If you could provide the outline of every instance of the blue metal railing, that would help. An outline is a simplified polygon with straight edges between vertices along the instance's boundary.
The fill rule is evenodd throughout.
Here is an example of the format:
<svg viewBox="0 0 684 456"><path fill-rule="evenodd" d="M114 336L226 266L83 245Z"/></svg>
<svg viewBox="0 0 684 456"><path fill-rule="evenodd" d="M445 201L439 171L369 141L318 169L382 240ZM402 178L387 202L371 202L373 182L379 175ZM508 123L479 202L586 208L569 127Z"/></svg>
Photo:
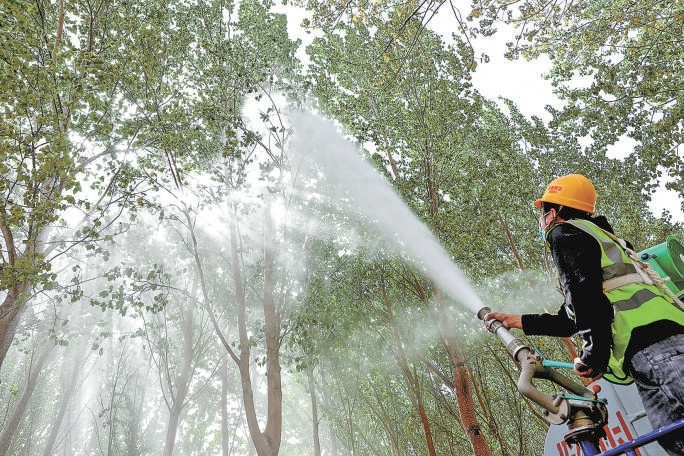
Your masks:
<svg viewBox="0 0 684 456"><path fill-rule="evenodd" d="M684 428L684 417L674 422L644 434L630 441L608 450L602 453L599 452L595 445L591 441L587 448L581 443L586 441L579 442L584 456L616 456L620 455L635 456L636 454L635 450L664 436L675 432Z"/></svg>

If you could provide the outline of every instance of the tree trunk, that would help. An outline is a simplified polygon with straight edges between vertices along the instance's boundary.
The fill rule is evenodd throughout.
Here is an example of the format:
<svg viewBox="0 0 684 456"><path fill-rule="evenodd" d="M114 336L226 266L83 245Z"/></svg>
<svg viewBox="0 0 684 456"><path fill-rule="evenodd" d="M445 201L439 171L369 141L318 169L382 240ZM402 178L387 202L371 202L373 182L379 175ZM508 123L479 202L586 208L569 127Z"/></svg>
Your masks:
<svg viewBox="0 0 684 456"><path fill-rule="evenodd" d="M0 307L0 371L10 347L14 338L21 314L24 308L24 300L23 295L28 291L28 283L24 282L19 285L12 288L8 291Z"/></svg>
<svg viewBox="0 0 684 456"><path fill-rule="evenodd" d="M175 439L179 422L181 409L175 401L169 412L169 421L168 421L164 447L163 452L163 456L171 456L173 453Z"/></svg>
<svg viewBox="0 0 684 456"><path fill-rule="evenodd" d="M58 413L56 417L51 424L52 426L43 451L43 456L51 456L55 454L54 447L56 441L69 406L72 405L71 401L77 390L76 386L79 374L81 373L81 369L85 364L85 353L87 345L82 343L77 343L78 350L77 354L72 360L71 371L68 380L63 383L63 392Z"/></svg>
<svg viewBox="0 0 684 456"><path fill-rule="evenodd" d="M312 428L314 449L314 456L321 456L321 452L319 430L318 405L316 394L316 390L313 372L313 367L310 363L307 367L307 373L309 389L311 398L312 414L312 422L313 430Z"/></svg>
<svg viewBox="0 0 684 456"><path fill-rule="evenodd" d="M381 290L383 299L388 315L394 338L398 361L407 383L408 390L415 407L416 407L420 416L429 456L436 456L436 450L434 444L430 423L428 419L424 404L422 391L419 383L411 371L404 351L402 345L400 333L393 314L392 306L386 291L385 281L381 277Z"/></svg>
<svg viewBox="0 0 684 456"><path fill-rule="evenodd" d="M453 385L459 409L460 419L475 455L480 456L490 456L491 452L487 442L481 431L477 418L476 410L474 405L470 377L460 343L455 336L454 326L450 321L450 314L445 305L444 300L437 286L433 283L434 297L437 307L436 312L442 343L450 361L454 381ZM428 194L429 213L432 219L436 220L439 207L438 187L436 181L436 172L430 152L430 146L426 141L424 146L426 175L426 183ZM433 223L435 237L439 240L439 234L436 223Z"/></svg>
<svg viewBox="0 0 684 456"><path fill-rule="evenodd" d="M453 325L450 324L450 319L444 305L444 301L438 293L436 297L438 305L438 314L442 343L450 361L454 380L453 384L459 409L460 420L473 449L474 454L478 456L491 456L491 451L478 423L476 410L474 404L470 376L466 363L465 357L460 344L454 334Z"/></svg>
<svg viewBox="0 0 684 456"><path fill-rule="evenodd" d="M264 433L272 455L277 455L279 451L282 429L282 385L281 368L279 360L280 348L280 315L276 308L274 292L275 282L275 259L273 247L268 240L274 237L272 221L270 215L270 208L267 204L265 212L265 221L264 276L264 291L263 304L266 344L267 388L267 420Z"/></svg>
<svg viewBox="0 0 684 456"><path fill-rule="evenodd" d="M174 448L177 431L180 420L180 416L183 410L192 378L194 353L193 346L194 309L192 304L186 306L185 315L183 319L182 333L183 341L183 358L180 372L174 380L168 378L172 397L172 405L169 411L170 414L168 423L163 456L172 456ZM176 392L174 395L172 386L176 386ZM164 371L169 372L168 368Z"/></svg>
<svg viewBox="0 0 684 456"><path fill-rule="evenodd" d="M497 213L497 217L503 229L510 247L516 259L518 266L521 271L525 271L525 267L520 254L516 246L512 235L505 221L501 215Z"/></svg>
<svg viewBox="0 0 684 456"><path fill-rule="evenodd" d="M35 364L32 360L24 388L7 423L0 436L0 456L10 455L9 451L18 429L21 422L26 413L32 395L37 385L39 374L47 362L48 356L54 347L53 343L49 342L40 348Z"/></svg>
<svg viewBox="0 0 684 456"><path fill-rule="evenodd" d="M221 385L221 396L220 400L221 414L221 428L222 456L230 456L231 440L228 419L229 416L228 411L228 404L227 397L229 388L228 387L228 364L226 359L224 358L221 363L220 373Z"/></svg>
<svg viewBox="0 0 684 456"><path fill-rule="evenodd" d="M264 292L262 302L266 343L267 413L267 418L264 432L259 428L251 377L251 352L246 319L246 300L238 245L237 222L235 218L231 224L231 252L235 290L239 338L239 356L237 360L241 380L243 399L249 434L259 456L277 456L281 441L282 413L281 369L279 364L280 332L279 315L275 307L273 282L274 258L271 246L265 245L264 253ZM265 221L265 242L272 237L272 229L267 207Z"/></svg>

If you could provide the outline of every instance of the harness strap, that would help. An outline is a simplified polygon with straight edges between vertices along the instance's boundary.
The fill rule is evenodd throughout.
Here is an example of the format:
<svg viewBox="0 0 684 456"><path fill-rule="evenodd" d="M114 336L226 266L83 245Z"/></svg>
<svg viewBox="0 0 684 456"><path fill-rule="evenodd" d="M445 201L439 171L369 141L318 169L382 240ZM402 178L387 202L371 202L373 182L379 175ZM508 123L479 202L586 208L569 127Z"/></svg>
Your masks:
<svg viewBox="0 0 684 456"><path fill-rule="evenodd" d="M634 283L648 283L642 276L642 275L637 272L628 274L614 277L610 279L603 281L603 292L607 293L623 286Z"/></svg>
<svg viewBox="0 0 684 456"><path fill-rule="evenodd" d="M684 303L665 283L671 279L668 277L661 277L652 267L649 263L641 261L633 250L629 249L624 240L616 237L614 234L604 230L607 235L619 243L623 248L625 252L635 265L637 270L638 275L640 275L642 280L626 283L637 283L641 282L655 285L659 290L670 298L675 306L684 311ZM605 283L610 281L604 281L604 291L606 287ZM616 277L618 280L620 277Z"/></svg>

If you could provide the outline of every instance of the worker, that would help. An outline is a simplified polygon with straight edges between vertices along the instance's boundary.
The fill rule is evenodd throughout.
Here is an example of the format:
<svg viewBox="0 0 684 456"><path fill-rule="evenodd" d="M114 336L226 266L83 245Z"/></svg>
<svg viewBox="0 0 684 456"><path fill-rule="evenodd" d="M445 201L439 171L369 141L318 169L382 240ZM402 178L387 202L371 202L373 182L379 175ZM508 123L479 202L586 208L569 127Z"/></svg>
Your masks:
<svg viewBox="0 0 684 456"><path fill-rule="evenodd" d="M507 328L521 329L525 334L567 337L577 333L582 341L582 352L574 361L576 374L594 381L603 378L614 383L623 384L635 382L646 413L654 429L684 417L684 313L667 294L639 274L624 245L614 234L612 226L604 216L595 216L596 193L593 184L583 175L571 174L554 179L534 205L542 211L539 221L540 233L547 244L557 270L564 301L557 314L514 314L492 312L484 316L484 320L497 319ZM670 455L684 456L684 441L680 435L671 436L658 440Z"/></svg>

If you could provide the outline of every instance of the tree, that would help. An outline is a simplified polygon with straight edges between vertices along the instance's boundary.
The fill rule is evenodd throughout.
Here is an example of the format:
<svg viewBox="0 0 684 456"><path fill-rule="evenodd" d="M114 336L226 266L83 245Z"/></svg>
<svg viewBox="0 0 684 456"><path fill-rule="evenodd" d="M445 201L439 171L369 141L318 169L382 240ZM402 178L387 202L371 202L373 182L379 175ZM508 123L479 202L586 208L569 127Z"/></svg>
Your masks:
<svg viewBox="0 0 684 456"><path fill-rule="evenodd" d="M509 56L535 58L542 55L550 58L552 67L548 76L555 88L555 92L565 103L565 107L551 109L554 119L550 125L551 129L570 127L574 137L585 137L587 153L599 160L606 160L607 148L612 145L624 159L621 169L637 169L639 186L651 197L659 182L680 194L684 193L683 151L684 133L681 78L683 20L681 3L676 1L605 2L584 0L579 2L556 2L543 5L532 1L519 1L506 4L496 1L485 1L475 5L470 17L479 20L479 32L487 35L494 34L499 20L516 27L515 41L509 44Z"/></svg>
<svg viewBox="0 0 684 456"><path fill-rule="evenodd" d="M23 0L3 4L0 10L0 21L7 32L1 35L0 82L3 132L0 138L0 190L3 194L0 209L0 231L2 235L0 289L5 291L0 309L0 367L13 338L22 312L35 294L64 286L52 270L52 261L75 246L86 244L92 251L100 240L100 232L124 212L131 214L145 203L143 179L158 181L153 175L167 166L156 156L164 144L148 143L132 152L132 146L144 136L140 122L130 121L132 106L146 107L137 111L139 118L145 119L150 108L160 115L164 107L143 97L154 99L160 94L141 91L166 72L176 74L172 62L160 62L150 52L148 38L169 26L173 14L152 3L115 8L109 1L96 5L61 1L56 3ZM134 23L147 24L152 33L139 33ZM134 76L134 68L147 69L142 80ZM81 221L74 220L73 213L84 215ZM82 183L89 185L87 192Z"/></svg>
<svg viewBox="0 0 684 456"><path fill-rule="evenodd" d="M213 333L206 312L200 312L201 308L196 309L197 295L197 276L194 276L195 282L190 288L189 293L185 294L180 290L163 311L158 313L151 318L140 317L145 323L141 330L149 348L149 356L156 367L165 403L168 409L168 422L163 451L164 455L173 455L179 428L182 422L182 415L188 407L188 404L198 396L197 390L201 390L202 386L211 382L221 363L210 362L210 355L218 356L212 349ZM183 275L180 271L176 273L175 288L179 289ZM208 372L207 376L198 375L197 370L204 370ZM184 242L179 242L180 245L189 245Z"/></svg>
<svg viewBox="0 0 684 456"><path fill-rule="evenodd" d="M341 454L538 454L546 421L513 389L515 367L494 340L468 337L479 322L464 313L389 240L353 209L362 204L340 191L330 194L324 166L308 176L288 154L290 133L284 98L296 105L311 92L316 108L333 118L444 247L493 307L554 306L554 296L540 291L547 282L543 245L536 237L536 214L530 204L552 177L581 168L598 186L601 211L616 219L616 229L638 246L652 245L673 231L670 222L646 216L648 194L626 188L654 166L643 154L629 166L606 157L605 148L621 132L604 130L599 117L580 117L598 108L572 101L548 123L523 116L512 102L501 108L476 93L470 76L477 63L466 34L447 41L430 30L432 14L452 3L411 1L305 2L314 10L309 21L316 38L308 49L311 65L304 71L294 57L299 43L289 38L286 16L270 13L271 0L232 1L87 3L19 0L0 5L0 212L1 252L0 362L2 366L3 442L20 452L135 454L206 452L276 454L324 453L326 443ZM32 365L25 341L42 340L58 344L45 361L40 382L26 382L20 366ZM601 64L573 38L578 58ZM665 4L650 6L654 24L665 17ZM561 345L539 343L545 354L564 355ZM592 2L595 17L605 21L604 10ZM648 132L654 145L667 135ZM77 344L93 348L88 357L79 352ZM594 135L590 148L580 138ZM307 384L309 397L296 395ZM405 222L396 217L390 229ZM48 361L58 353L62 363Z"/></svg>
<svg viewBox="0 0 684 456"><path fill-rule="evenodd" d="M261 2L245 2L241 4L237 22L223 23L219 1L208 7L197 5L197 17L202 26L199 41L202 50L193 64L203 78L198 80L201 95L199 106L208 128L208 140L204 143L210 159L214 151L221 152L219 158L205 162L219 185L216 195L210 198L211 203L221 205L225 196L229 209L229 262L223 266L231 280L227 285L235 297L232 302L226 300L211 284L198 251L193 249L194 265L202 283L202 300L213 312L214 329L224 348L239 370L245 416L252 441L259 455L273 455L278 453L282 435L282 395L280 357L282 311L278 296L287 286L282 280L277 263L277 244L262 244L263 257L253 263L244 263L244 255L256 248L248 239L242 239L240 224L253 222L244 214L253 211L264 214L265 239L279 239L281 234L269 222L271 207L239 199L244 192L255 190L267 203L280 188L277 176L283 163L282 150L284 128L278 122L279 113L270 104L260 116L266 123L271 115L276 119L264 139L260 133L250 130L240 112L245 94L253 92L257 100L271 97L272 86L287 87L291 82L295 48L288 38L284 16L270 14ZM252 371L255 361L265 368L267 397L265 429L260 429L258 399L254 391ZM228 333L219 321L219 315L232 309L234 331ZM254 189L250 174L255 171L274 188ZM262 318L254 316L254 304L263 311ZM257 295L249 292L256 287L261 290ZM255 353L255 346L261 343L259 352ZM234 29L242 32L233 34Z"/></svg>

